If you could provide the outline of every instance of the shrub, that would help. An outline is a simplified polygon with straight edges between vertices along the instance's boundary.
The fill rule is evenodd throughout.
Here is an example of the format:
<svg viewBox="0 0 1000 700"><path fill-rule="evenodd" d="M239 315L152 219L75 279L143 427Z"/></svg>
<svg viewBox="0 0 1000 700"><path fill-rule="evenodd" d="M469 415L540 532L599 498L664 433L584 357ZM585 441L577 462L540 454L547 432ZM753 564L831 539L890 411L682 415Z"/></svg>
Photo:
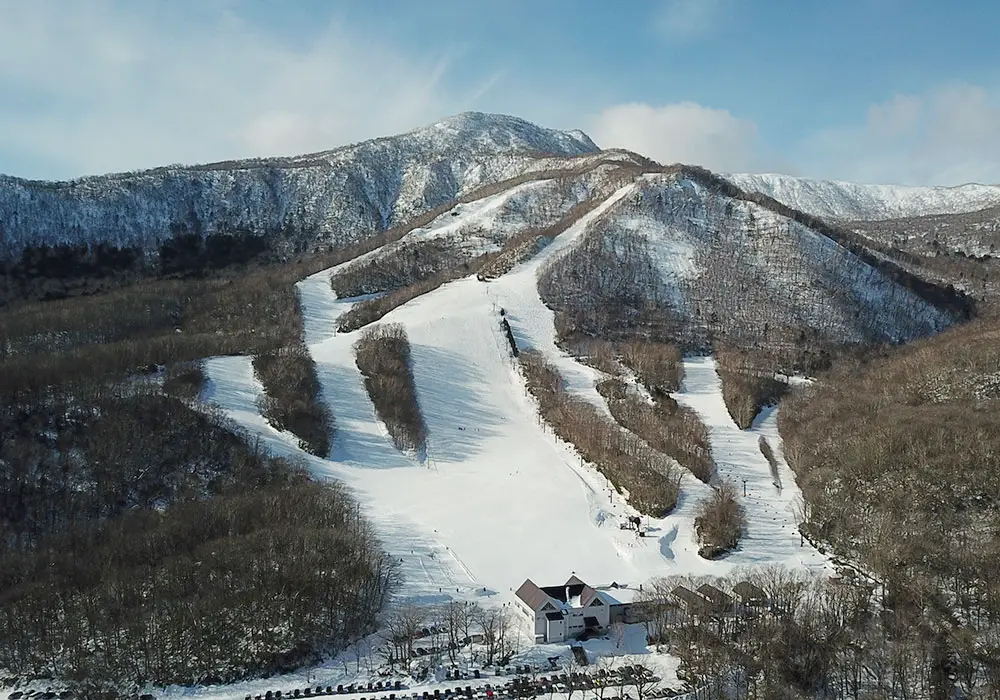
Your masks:
<svg viewBox="0 0 1000 700"><path fill-rule="evenodd" d="M326 457L329 453L334 425L334 418L321 397L321 388L317 377L315 364L304 342L300 341L279 349L253 356L254 371L264 388L265 393L260 402L261 414L277 429L290 431L299 438L302 448L320 457Z"/></svg>
<svg viewBox="0 0 1000 700"><path fill-rule="evenodd" d="M745 517L741 506L738 501L735 487L728 481L714 488L712 493L699 503L698 512L694 524L700 544L699 555L708 559L713 559L735 549L738 545L745 526Z"/></svg>
<svg viewBox="0 0 1000 700"><path fill-rule="evenodd" d="M422 457L426 448L427 430L417 399L411 364L410 347L405 330L401 324L384 324L371 327L365 330L355 345L356 363L363 376L366 388L378 415L385 425L396 447L402 451L415 450Z"/></svg>

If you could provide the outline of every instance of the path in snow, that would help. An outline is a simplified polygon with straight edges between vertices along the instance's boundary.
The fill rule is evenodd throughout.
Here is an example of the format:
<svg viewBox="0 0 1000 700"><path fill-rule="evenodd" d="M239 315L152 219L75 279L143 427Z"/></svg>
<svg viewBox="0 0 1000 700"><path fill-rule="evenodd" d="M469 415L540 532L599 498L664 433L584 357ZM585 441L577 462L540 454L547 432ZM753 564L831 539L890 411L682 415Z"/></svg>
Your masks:
<svg viewBox="0 0 1000 700"><path fill-rule="evenodd" d="M262 391L247 357L211 358L204 363L208 379L203 398L219 407L274 454L302 460L317 477L342 481L351 491L405 577L399 600L431 604L448 600L511 601L513 589L527 576L544 585L564 580L572 571L595 585L615 581L636 585L653 577L673 574L722 575L743 564L778 563L820 569L826 560L809 545L799 547L793 509L799 491L782 457L775 410L764 411L750 431L739 431L726 411L712 358L686 359L684 383L674 398L696 410L709 429L711 444L721 477L747 482L747 535L738 551L717 562L698 557L693 525L698 501L710 492L707 486L686 475L677 509L663 520L648 519L649 538L618 528L621 517L635 513L593 468L588 466L540 420L500 328L500 307L505 309L519 344L540 350L564 375L571 391L608 410L594 386L600 374L557 349L552 314L537 294L537 274L545 263L577 242L589 224L632 191L632 185L622 188L560 236L538 256L489 284L469 278L449 283L390 312L382 322L402 322L410 337L417 394L429 429L427 460L422 464L394 448L367 395L352 352L358 333L338 334L335 321L357 300L338 300L329 283L334 267L299 282L307 345L316 364L323 397L334 415L337 430L329 460L300 451L295 436L273 429L256 407ZM197 695L222 699L273 687L273 681L256 681L232 686L199 689ZM769 467L756 445L759 435L767 435L781 462L782 492L772 487ZM332 681L349 678L333 660L311 671ZM308 670L285 677L297 686ZM557 653L542 645L533 652Z"/></svg>
<svg viewBox="0 0 1000 700"><path fill-rule="evenodd" d="M518 347L538 350L558 369L565 382L567 390L589 401L604 412L609 413L605 402L594 386L602 376L600 372L581 363L557 347L553 311L544 304L538 292L537 278L544 266L577 243L590 225L620 201L636 190L636 184L629 184L616 191L597 207L583 216L556 238L537 255L506 274L489 283L490 293L498 306L505 309Z"/></svg>
<svg viewBox="0 0 1000 700"><path fill-rule="evenodd" d="M401 598L426 602L447 599L443 593L451 592L451 597L479 596L482 586L467 570L458 558L404 515L386 513L364 488L355 471L334 460L320 459L301 450L296 437L288 432L275 430L258 412L257 402L263 390L253 373L250 357L216 357L207 359L204 364L207 380L202 399L221 408L227 417L259 439L269 453L295 460L303 460L316 477L342 481L354 491L365 514L371 521L382 539L388 554L398 561L406 574L406 584L401 593Z"/></svg>
<svg viewBox="0 0 1000 700"><path fill-rule="evenodd" d="M802 541L798 533L796 512L801 496L793 475L781 455L782 444L777 429L777 407L766 408L748 431L740 430L729 414L724 402L715 360L711 357L688 358L683 362L684 374L681 390L673 395L678 402L695 410L709 431L711 449L720 479L732 482L741 496L745 485L747 495L742 500L747 522L746 532L737 551L725 558L732 564L752 564L783 563L790 566L817 569L826 566L828 560L807 541ZM758 442L761 435L766 436L780 461L781 489L774 485L769 464L760 451Z"/></svg>
<svg viewBox="0 0 1000 700"><path fill-rule="evenodd" d="M323 397L335 417L336 429L330 460L319 459L299 451L294 437L271 429L255 410L260 389L246 358L217 358L207 363L211 399L276 452L304 459L316 476L341 480L353 491L390 552L401 561L407 582L402 596L426 601L445 594L461 597L498 591L506 598L527 576L541 582L562 581L573 571L593 583L637 582L672 573L725 574L736 565L769 562L817 566L824 560L811 547L799 548L791 505L797 492L791 475L784 475L785 492L774 493L767 464L757 447L758 434L767 433L781 454L772 412L749 432L739 431L726 413L712 360L687 360L685 384L676 399L696 409L708 426L721 476L748 480L748 533L740 552L712 563L699 558L692 525L698 501L709 492L706 486L686 476L679 506L664 520L649 520L650 537L641 538L618 527L621 518L634 512L594 469L586 465L540 421L533 399L527 393L499 325L501 307L505 309L519 344L541 350L566 378L571 390L607 410L594 385L600 374L556 348L552 313L538 297L537 274L546 262L576 243L591 223L633 190L629 184L614 193L534 258L497 280L485 284L471 278L451 282L390 312L382 321L403 323L410 337L417 394L429 429L427 457L423 464L394 448L367 395L352 352L358 333L336 333L335 319L355 300L338 300L328 284L332 269L313 275L299 283L308 346L316 364Z"/></svg>

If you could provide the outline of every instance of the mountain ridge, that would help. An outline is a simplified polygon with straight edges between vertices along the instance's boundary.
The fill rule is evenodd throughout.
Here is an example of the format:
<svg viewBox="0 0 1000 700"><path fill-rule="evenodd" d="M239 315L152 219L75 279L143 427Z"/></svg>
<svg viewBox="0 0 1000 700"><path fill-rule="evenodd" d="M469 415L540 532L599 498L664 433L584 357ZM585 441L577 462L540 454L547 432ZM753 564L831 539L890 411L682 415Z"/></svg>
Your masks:
<svg viewBox="0 0 1000 700"><path fill-rule="evenodd" d="M918 186L852 183L846 181L803 178L773 173L733 173L724 176L745 190L765 194L787 205L813 215L828 218L850 220L881 220L929 215L965 213L1000 204L1000 185L989 185L970 183L952 186Z"/></svg>
<svg viewBox="0 0 1000 700"><path fill-rule="evenodd" d="M232 161L193 166L171 166L132 173L95 176L57 183L22 180L8 176L0 177L0 256L8 259L33 246L109 244L120 248L136 246L148 253L163 240L185 234L248 232L259 236L281 234L284 249L307 250L317 243L344 246L450 200L471 188L510 177L544 154L569 157L597 152L596 145L581 132L562 132L537 126L517 117L465 113L401 135L384 137L313 154L285 158Z"/></svg>
<svg viewBox="0 0 1000 700"><path fill-rule="evenodd" d="M0 174L0 261L17 259L26 249L49 246L134 248L139 257L155 257L162 242L182 236L225 234L266 238L267 248L280 255L347 246L451 201L476 187L505 180L530 170L566 167L560 160L604 153L639 163L653 163L639 154L601 149L584 131L547 129L515 116L464 112L402 134L386 136L302 155L243 159L191 165L168 165L146 170L89 176L63 181L37 181ZM1000 186L967 185L945 188L898 187L806 179L774 174L731 174L724 177L745 191L761 193L807 214L831 219L872 220L968 211L1000 203Z"/></svg>

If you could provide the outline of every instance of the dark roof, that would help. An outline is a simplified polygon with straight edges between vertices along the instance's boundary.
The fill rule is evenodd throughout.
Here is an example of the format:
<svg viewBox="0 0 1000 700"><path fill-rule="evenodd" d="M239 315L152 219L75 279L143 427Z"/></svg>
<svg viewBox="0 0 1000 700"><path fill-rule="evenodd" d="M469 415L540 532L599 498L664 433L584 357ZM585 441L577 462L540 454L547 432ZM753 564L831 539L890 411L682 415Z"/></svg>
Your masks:
<svg viewBox="0 0 1000 700"><path fill-rule="evenodd" d="M547 620L554 621L558 620L562 620L565 618L561 612L550 612L546 614Z"/></svg>
<svg viewBox="0 0 1000 700"><path fill-rule="evenodd" d="M708 601L700 595L683 586L676 586L671 592L672 595L686 603L689 607L700 608L708 608Z"/></svg>
<svg viewBox="0 0 1000 700"><path fill-rule="evenodd" d="M581 595L581 606L584 607L590 605L595 598L599 599L598 591L590 587L585 585Z"/></svg>
<svg viewBox="0 0 1000 700"><path fill-rule="evenodd" d="M548 601L549 597L545 591L541 589L529 579L526 579L524 583L517 589L516 596L522 600L533 611L538 612L544 605Z"/></svg>
<svg viewBox="0 0 1000 700"><path fill-rule="evenodd" d="M576 576L572 576L563 586L553 586L539 587L528 578L517 590L516 595L533 610L537 612L551 599L564 603L575 597L579 597L581 606L586 608L594 599L599 597L598 591L581 581Z"/></svg>
<svg viewBox="0 0 1000 700"><path fill-rule="evenodd" d="M743 581L733 585L733 590L735 594L745 601L762 601L766 599L766 593L759 587L747 581Z"/></svg>
<svg viewBox="0 0 1000 700"><path fill-rule="evenodd" d="M585 616L584 621L585 627L599 627L599 624L597 618L592 616Z"/></svg>
<svg viewBox="0 0 1000 700"><path fill-rule="evenodd" d="M548 596L565 603L571 598L581 595L586 585L581 583L579 584L556 586L547 586L541 588Z"/></svg>
<svg viewBox="0 0 1000 700"><path fill-rule="evenodd" d="M698 592L700 593L717 605L728 605L732 604L732 599L729 595L717 588L706 583L698 588Z"/></svg>

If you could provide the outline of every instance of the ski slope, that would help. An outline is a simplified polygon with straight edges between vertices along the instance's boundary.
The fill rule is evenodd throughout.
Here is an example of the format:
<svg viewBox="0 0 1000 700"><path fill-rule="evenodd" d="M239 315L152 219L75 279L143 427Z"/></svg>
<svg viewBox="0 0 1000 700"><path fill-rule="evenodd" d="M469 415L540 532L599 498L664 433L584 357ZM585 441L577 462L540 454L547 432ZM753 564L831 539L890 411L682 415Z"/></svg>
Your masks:
<svg viewBox="0 0 1000 700"><path fill-rule="evenodd" d="M772 412L749 432L739 431L726 413L712 360L688 359L684 385L675 398L696 410L707 424L722 478L747 479L748 534L740 550L717 562L698 558L693 523L698 500L707 494L707 487L688 476L678 508L662 521L647 519L651 536L642 538L618 526L633 511L599 474L541 422L499 325L502 307L520 346L540 350L565 376L570 390L607 410L594 386L600 375L556 348L552 313L540 300L535 278L546 262L571 247L592 224L633 191L631 184L618 190L534 258L491 284L470 277L447 284L390 312L382 322L403 324L410 338L417 395L430 433L424 463L395 449L372 407L353 357L357 333L336 333L336 319L353 301L336 299L329 285L330 269L299 283L309 349L315 361L324 398L335 416L337 429L329 460L300 453L293 436L275 431L255 411L260 389L246 358L215 358L205 366L211 381L205 396L253 434L260 435L271 449L304 459L317 477L341 480L351 488L391 554L403 560L404 600L432 600L440 596L509 595L527 577L541 583L564 580L572 572L592 583L637 583L668 574L724 574L739 565L778 563L821 568L826 560L808 546L800 547L794 516L795 483L788 472L781 493L771 485L770 469L756 445L761 432L779 445Z"/></svg>
<svg viewBox="0 0 1000 700"><path fill-rule="evenodd" d="M694 410L708 429L711 449L717 468L718 479L733 483L740 495L746 518L746 528L738 550L726 559L733 564L762 564L781 563L793 568L824 569L828 560L807 541L800 539L797 528L797 511L801 503L801 493L795 482L794 475L783 458L777 426L777 407L768 407L763 410L749 430L740 430L729 414L722 397L721 384L714 359L710 357L686 358L681 391L673 395L677 402ZM768 462L760 450L758 442L763 435L774 449L778 465L779 487L775 482Z"/></svg>
<svg viewBox="0 0 1000 700"><path fill-rule="evenodd" d="M586 231L633 191L632 184L618 190L535 257L488 284L471 277L451 282L388 313L382 323L402 323L410 338L416 393L430 433L424 462L396 450L374 411L353 356L358 332L338 333L335 320L357 300L337 300L329 283L334 268L309 277L298 284L308 348L316 364L323 397L336 418L336 434L328 460L301 452L293 435L272 428L256 409L263 390L247 357L218 357L204 362L208 380L203 398L219 407L273 453L302 460L317 478L341 480L353 493L390 554L400 562L404 582L396 603L432 604L454 599L500 604L513 601L513 591L528 577L542 585L564 581L572 572L597 587L614 581L635 589L651 578L672 575L724 575L736 568L773 563L822 572L829 564L808 542L801 543L794 523L798 492L791 472L781 459L782 490L774 487L769 466L756 445L764 434L781 456L775 409L764 411L750 430L741 432L726 411L713 358L690 358L684 361L685 378L674 398L695 410L706 424L720 477L747 484L747 531L738 550L717 561L699 557L694 525L698 502L710 488L687 474L677 508L663 520L644 518L647 537L619 527L634 511L597 471L542 423L500 326L502 307L520 346L537 349L565 375L569 390L607 410L594 385L601 375L556 347L552 312L542 303L537 290L537 273L550 260L571 248ZM280 682L292 686L319 678L326 683L352 679L343 657L312 669L287 675ZM195 690L199 697L229 698L275 686L275 679ZM528 656L569 654L565 645L528 647ZM171 689L168 694L190 694L189 690Z"/></svg>

